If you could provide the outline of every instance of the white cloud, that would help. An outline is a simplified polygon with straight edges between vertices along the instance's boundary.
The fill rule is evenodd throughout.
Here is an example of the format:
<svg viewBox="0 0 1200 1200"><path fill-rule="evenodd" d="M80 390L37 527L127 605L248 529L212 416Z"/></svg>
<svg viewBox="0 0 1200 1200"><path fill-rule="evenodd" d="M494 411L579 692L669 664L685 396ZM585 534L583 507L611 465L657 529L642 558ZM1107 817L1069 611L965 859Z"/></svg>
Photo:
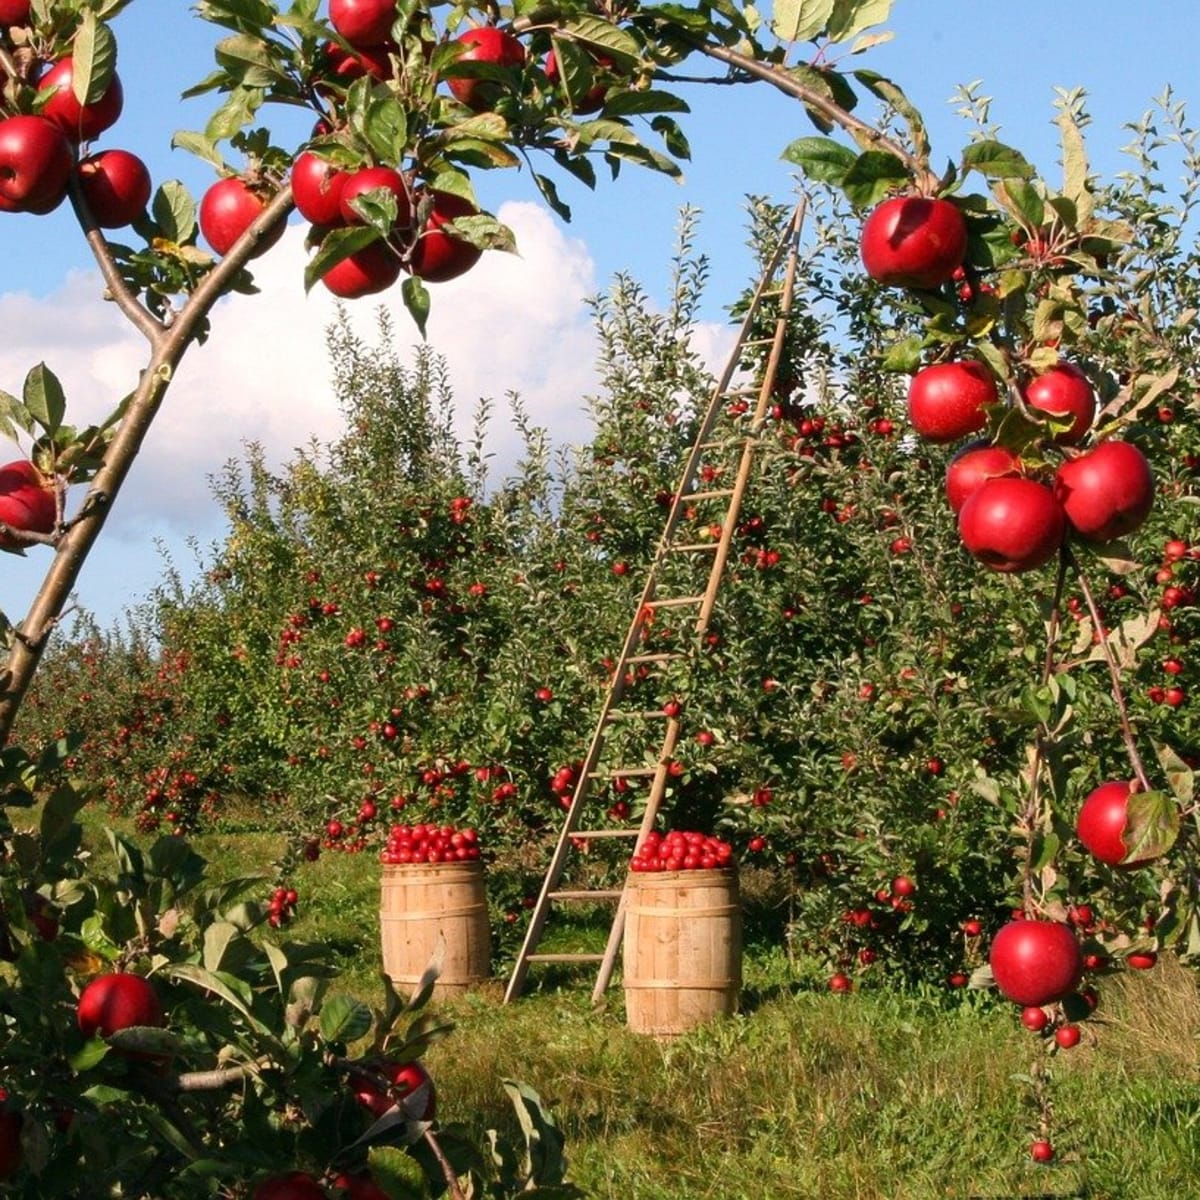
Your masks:
<svg viewBox="0 0 1200 1200"><path fill-rule="evenodd" d="M102 615L120 610L118 594L132 587L144 593L161 572L153 538L179 548L190 534L207 541L220 527L207 479L253 440L264 445L269 463L280 464L313 437L326 441L340 433L341 415L330 385L325 331L336 315L333 298L319 285L306 297L302 289L304 229L294 225L270 254L251 266L260 294L224 298L213 313L210 341L188 351L99 544L79 587L84 605ZM532 422L546 427L555 444L577 444L589 436L583 397L596 389L594 339L586 298L598 290L591 255L543 207L527 202L504 203L497 215L516 231L519 256L489 253L462 279L431 286L430 344L445 357L464 436L480 396L495 400L491 439L493 479L511 467L520 448L504 402L507 391L518 391ZM77 425L99 420L133 386L146 358L145 342L102 297L98 275L77 270L45 300L11 293L0 296L0 321L7 334L0 351L0 386L18 394L27 368L43 359L62 380L68 397L68 420ZM376 308L385 302L394 312L398 347L415 345L420 337L396 294L351 303L350 316L365 340L373 340ZM31 589L45 567L45 552L34 550L28 563L7 559L2 608L16 617L13 593ZM727 352L730 331L714 324L697 331L698 345L710 363ZM192 566L185 549L180 567Z"/></svg>

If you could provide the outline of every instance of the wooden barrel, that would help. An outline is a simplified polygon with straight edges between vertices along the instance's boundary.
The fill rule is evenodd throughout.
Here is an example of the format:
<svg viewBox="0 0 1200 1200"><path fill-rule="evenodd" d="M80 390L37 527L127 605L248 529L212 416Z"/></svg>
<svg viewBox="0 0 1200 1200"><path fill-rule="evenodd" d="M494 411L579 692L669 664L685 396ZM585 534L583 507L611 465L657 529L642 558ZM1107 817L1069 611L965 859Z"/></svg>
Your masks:
<svg viewBox="0 0 1200 1200"><path fill-rule="evenodd" d="M443 966L433 993L436 998L459 994L490 977L490 932L482 866L478 861L439 864L385 864L382 869L380 918L383 970L400 991L411 995L433 956L441 936L444 940Z"/></svg>
<svg viewBox="0 0 1200 1200"><path fill-rule="evenodd" d="M717 1016L735 1013L740 992L742 947L741 910L735 869L700 869L659 872L634 872L629 875L623 948L626 1018L629 1029L659 1037L673 1037Z"/></svg>

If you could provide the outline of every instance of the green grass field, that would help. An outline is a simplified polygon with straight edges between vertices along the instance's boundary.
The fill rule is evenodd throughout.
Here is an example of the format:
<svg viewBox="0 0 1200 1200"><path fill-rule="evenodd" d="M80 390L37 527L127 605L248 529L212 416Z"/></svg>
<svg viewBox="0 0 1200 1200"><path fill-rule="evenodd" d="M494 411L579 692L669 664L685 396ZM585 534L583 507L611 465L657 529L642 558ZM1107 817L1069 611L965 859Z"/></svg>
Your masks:
<svg viewBox="0 0 1200 1200"><path fill-rule="evenodd" d="M1051 1057L1056 1163L1037 1166L1027 1156L1037 1119L1020 1076L1047 1059L1038 1038L1021 1028L1014 1008L980 993L945 995L863 991L837 996L798 978L780 950L753 945L747 953L742 1013L663 1044L626 1030L619 979L598 1012L590 1004L590 979L547 981L534 975L528 995L504 1007L500 980L438 1006L458 1027L426 1060L440 1087L442 1121L465 1125L480 1142L486 1129L513 1121L499 1080L517 1077L539 1090L565 1131L571 1179L592 1196L613 1200L775 1200L780 1197L899 1200L1041 1197L1177 1200L1200 1193L1200 1000L1193 974L1166 960L1155 971L1102 980L1101 1003L1078 1048ZM370 856L325 855L300 878L301 904L293 935L336 945L346 956L340 985L368 1000L378 999L378 866ZM197 847L227 874L260 869L272 859L278 843L264 834L198 838Z"/></svg>

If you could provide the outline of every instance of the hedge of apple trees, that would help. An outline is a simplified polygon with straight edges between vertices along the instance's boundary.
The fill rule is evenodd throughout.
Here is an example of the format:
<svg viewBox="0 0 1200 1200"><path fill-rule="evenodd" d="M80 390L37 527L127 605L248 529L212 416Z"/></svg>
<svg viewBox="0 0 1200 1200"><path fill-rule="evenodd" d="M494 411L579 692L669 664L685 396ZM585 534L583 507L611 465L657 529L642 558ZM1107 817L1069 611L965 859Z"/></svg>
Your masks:
<svg viewBox="0 0 1200 1200"><path fill-rule="evenodd" d="M826 45L866 50L889 4L868 0L777 4L768 25L751 6L429 5L369 0L203 0L196 15L221 30L213 70L190 90L217 101L207 126L175 141L212 165L216 180L198 199L113 145L125 100L112 21L131 0L0 0L0 211L48 215L68 198L114 304L147 341L146 364L105 421L79 429L51 367L34 365L17 396L0 394L0 422L24 456L0 470L0 548L47 556L46 579L19 626L6 617L0 901L0 1184L24 1197L77 1194L82 1169L97 1195L282 1197L569 1194L554 1126L528 1088L508 1086L536 1155L496 1144L494 1162L442 1129L419 1055L444 1029L384 993L377 1009L336 992L325 952L287 939L294 885L213 879L182 834L247 811L293 835L288 880L305 856L373 851L394 822L472 823L490 858L497 911L514 922L543 862L709 382L686 342L706 271L685 218L669 311L657 314L630 278L596 303L603 384L591 446L561 461L515 403L525 456L511 479L486 479L487 410L466 450L454 443L441 362L427 349L408 364L386 322L370 342L344 324L330 342L348 432L274 470L255 449L216 482L231 531L196 587L168 578L155 603L120 632L58 630L69 596L189 347L206 336L213 303L252 284L246 264L272 247L293 207L312 227L305 283L354 300L395 286L420 329L438 287L512 239L477 203L472 173L526 165L547 204L566 217L551 171L592 184L630 164L676 174L688 154L681 97L661 86L672 67L697 54L792 97L817 130L786 153L816 185L799 306L718 622L684 671L634 673L628 691L685 717L688 736L673 764L670 820L734 837L757 896L800 959L844 991L859 975L964 983L991 943L991 976L1031 1028L1066 1049L1090 997L1082 972L1150 965L1163 944L1197 952L1189 679L1196 561L1188 517L1197 453L1192 385L1195 258L1186 241L1194 194L1166 201L1154 161L1173 146L1194 179L1193 135L1170 97L1142 130L1129 177L1102 190L1087 170L1078 97L1061 103L1064 180L1052 185L981 123L940 177L919 115L891 80L829 66ZM111 835L111 870L88 861L75 817L88 801L132 812L146 841ZM689 631L664 608L641 616L646 645L684 646ZM616 778L602 802L613 824L638 818L637 781ZM784 214L755 201L751 241L762 251ZM972 434L984 441L955 463L954 514L943 491L948 460ZM714 513L702 501L686 514L696 538L713 537ZM288 139L267 118L287 109L312 130ZM621 874L623 863L583 859L584 872ZM812 65L791 61L794 44L816 42ZM875 125L857 113L867 96L885 107ZM703 477L717 483L732 465L714 456ZM735 433L750 414L734 401L726 419ZM1047 1126L1030 1153L1053 1159Z"/></svg>

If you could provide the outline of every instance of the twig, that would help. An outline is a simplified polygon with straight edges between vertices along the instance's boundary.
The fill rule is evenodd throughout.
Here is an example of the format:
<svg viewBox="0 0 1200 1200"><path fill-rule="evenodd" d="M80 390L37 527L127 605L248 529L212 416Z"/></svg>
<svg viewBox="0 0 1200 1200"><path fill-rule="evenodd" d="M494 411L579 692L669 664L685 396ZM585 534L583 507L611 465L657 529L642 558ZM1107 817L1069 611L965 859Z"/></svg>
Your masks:
<svg viewBox="0 0 1200 1200"><path fill-rule="evenodd" d="M451 1200L466 1200L465 1195L459 1186L457 1176L452 1166L442 1150L438 1141L431 1129L426 1129L423 1135L424 1140L429 1147L439 1165L447 1185Z"/></svg>

